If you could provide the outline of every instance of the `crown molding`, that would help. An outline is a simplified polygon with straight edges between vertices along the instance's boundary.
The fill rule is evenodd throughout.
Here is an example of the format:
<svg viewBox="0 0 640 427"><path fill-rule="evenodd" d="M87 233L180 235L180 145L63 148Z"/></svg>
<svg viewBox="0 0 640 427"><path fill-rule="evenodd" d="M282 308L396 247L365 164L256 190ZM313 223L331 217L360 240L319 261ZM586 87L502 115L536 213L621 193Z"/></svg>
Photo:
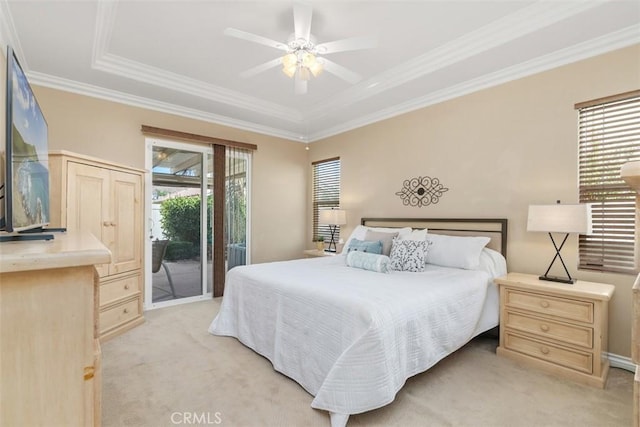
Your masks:
<svg viewBox="0 0 640 427"><path fill-rule="evenodd" d="M29 81L36 85L61 90L78 94L137 107L217 124L252 132L299 142L307 142L307 138L297 133L236 119L221 115L195 109L187 108L172 104L95 86L36 72L26 72Z"/></svg>
<svg viewBox="0 0 640 427"><path fill-rule="evenodd" d="M112 74L186 94L254 112L266 116L298 124L302 123L302 116L299 111L243 94L164 70L111 54L106 54L92 64L92 68Z"/></svg>
<svg viewBox="0 0 640 427"><path fill-rule="evenodd" d="M94 36L92 52L92 65L107 53L108 48L111 38L118 5L118 1L114 1L98 0L97 5L96 15Z"/></svg>
<svg viewBox="0 0 640 427"><path fill-rule="evenodd" d="M604 0L584 2L537 2L433 49L346 90L328 101L318 104L311 110L307 111L306 117L321 117L421 77L501 45L595 7L604 4Z"/></svg>
<svg viewBox="0 0 640 427"><path fill-rule="evenodd" d="M408 101L373 113L328 129L308 135L309 142L313 142L422 108L465 95L484 89L565 65L629 46L640 43L640 25L634 25L592 40L575 45L489 74Z"/></svg>
<svg viewBox="0 0 640 427"><path fill-rule="evenodd" d="M149 84L217 102L294 123L301 124L303 119L302 114L297 110L234 91L175 73L125 58L114 54L108 53L108 49L117 13L117 1L99 0L97 9L91 67L97 70Z"/></svg>
<svg viewBox="0 0 640 427"><path fill-rule="evenodd" d="M9 5L7 0L0 0L0 44L2 48L2 56L6 58L6 48L10 45L18 59L22 68L27 71L28 67L28 64L18 37L14 22L10 10Z"/></svg>

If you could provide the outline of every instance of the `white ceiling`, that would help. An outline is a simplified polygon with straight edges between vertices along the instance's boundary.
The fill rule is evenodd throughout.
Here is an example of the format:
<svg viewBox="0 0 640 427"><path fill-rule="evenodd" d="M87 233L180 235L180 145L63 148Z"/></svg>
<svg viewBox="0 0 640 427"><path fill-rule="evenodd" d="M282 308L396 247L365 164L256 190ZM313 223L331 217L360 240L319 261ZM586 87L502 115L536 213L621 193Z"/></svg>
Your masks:
<svg viewBox="0 0 640 427"><path fill-rule="evenodd" d="M326 72L311 80L307 95L294 95L294 82L277 67L250 78L240 78L240 72L282 55L280 50L222 35L225 28L232 27L283 42L293 33L292 1L62 1L58 0L36 1L0 0L0 41L12 46L32 83L173 113L303 142L309 142L480 89L640 42L640 1L505 1L313 1L312 34L319 43L357 36L375 36L378 48L327 55L331 60L363 76L354 86Z"/></svg>

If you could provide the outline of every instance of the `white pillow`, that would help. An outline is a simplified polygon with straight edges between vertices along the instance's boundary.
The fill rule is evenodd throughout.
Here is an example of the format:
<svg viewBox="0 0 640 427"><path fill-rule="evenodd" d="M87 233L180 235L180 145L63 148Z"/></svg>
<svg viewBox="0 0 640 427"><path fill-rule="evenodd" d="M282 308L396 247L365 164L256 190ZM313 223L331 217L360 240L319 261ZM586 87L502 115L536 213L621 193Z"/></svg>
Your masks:
<svg viewBox="0 0 640 427"><path fill-rule="evenodd" d="M399 237L400 240L413 240L422 241L426 240L427 234L427 229L425 228L426 229L417 230L413 230L408 234Z"/></svg>
<svg viewBox="0 0 640 427"><path fill-rule="evenodd" d="M492 279L503 276L507 274L507 269L506 260L502 254L494 250L486 247L482 249L479 260L479 265L477 269L488 273Z"/></svg>
<svg viewBox="0 0 640 427"><path fill-rule="evenodd" d="M427 234L427 240L431 242L427 256L427 263L441 266L473 270L478 268L480 263L479 259L483 248L489 243L490 237L479 237L455 236L432 234Z"/></svg>
<svg viewBox="0 0 640 427"><path fill-rule="evenodd" d="M349 242L353 239L365 240L366 231L370 230L378 232L399 233L398 237L411 233L412 229L409 227L397 228L372 227L360 225L354 229L349 237L345 243L344 248L349 247Z"/></svg>

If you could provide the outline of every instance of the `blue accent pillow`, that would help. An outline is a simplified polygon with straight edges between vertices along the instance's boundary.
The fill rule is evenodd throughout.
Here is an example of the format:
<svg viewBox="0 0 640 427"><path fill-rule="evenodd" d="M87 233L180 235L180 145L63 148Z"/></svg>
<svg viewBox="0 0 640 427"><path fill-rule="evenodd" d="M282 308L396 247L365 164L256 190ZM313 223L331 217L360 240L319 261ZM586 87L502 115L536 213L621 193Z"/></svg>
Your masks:
<svg viewBox="0 0 640 427"><path fill-rule="evenodd" d="M383 245L381 241L365 241L357 239L352 239L349 244L347 248L347 254L353 251L357 251L376 254L382 254Z"/></svg>
<svg viewBox="0 0 640 427"><path fill-rule="evenodd" d="M350 251L346 258L346 262L349 267L353 267L381 273L390 273L390 258L384 255L363 252L361 251Z"/></svg>

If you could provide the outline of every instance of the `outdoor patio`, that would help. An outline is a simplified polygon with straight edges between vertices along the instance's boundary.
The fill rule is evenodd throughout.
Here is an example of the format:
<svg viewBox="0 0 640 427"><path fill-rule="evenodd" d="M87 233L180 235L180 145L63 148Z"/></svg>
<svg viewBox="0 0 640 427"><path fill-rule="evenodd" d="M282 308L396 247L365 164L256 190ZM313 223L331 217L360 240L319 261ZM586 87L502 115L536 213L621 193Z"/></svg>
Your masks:
<svg viewBox="0 0 640 427"><path fill-rule="evenodd" d="M173 296L167 275L164 268L160 268L157 272L152 275L153 296L152 298L153 302L169 301L169 300L195 296L202 294L201 285L201 279L202 275L200 262L195 260L182 260L174 262L165 260L164 262L170 273L175 291L175 297ZM207 289L209 293L212 288L212 283L211 274L209 274ZM209 262L206 267L211 269L211 263Z"/></svg>

